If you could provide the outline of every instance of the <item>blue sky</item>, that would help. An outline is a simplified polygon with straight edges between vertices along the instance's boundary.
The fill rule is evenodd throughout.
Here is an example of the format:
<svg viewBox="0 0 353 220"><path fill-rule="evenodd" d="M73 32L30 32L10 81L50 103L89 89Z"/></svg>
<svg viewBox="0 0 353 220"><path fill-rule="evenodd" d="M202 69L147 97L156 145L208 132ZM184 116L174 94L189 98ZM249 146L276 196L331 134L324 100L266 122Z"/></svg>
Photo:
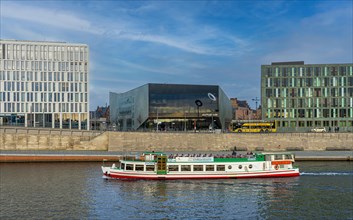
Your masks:
<svg viewBox="0 0 353 220"><path fill-rule="evenodd" d="M252 99L260 96L260 86L261 64L283 61L297 61L302 60L306 63L353 63L352 13L353 9L352 1L181 1L12 1L0 0L0 39L60 41L88 44L90 49L90 109L109 103L109 91L124 92L147 83L167 83L220 85L228 96L248 101L251 106L256 107Z"/></svg>

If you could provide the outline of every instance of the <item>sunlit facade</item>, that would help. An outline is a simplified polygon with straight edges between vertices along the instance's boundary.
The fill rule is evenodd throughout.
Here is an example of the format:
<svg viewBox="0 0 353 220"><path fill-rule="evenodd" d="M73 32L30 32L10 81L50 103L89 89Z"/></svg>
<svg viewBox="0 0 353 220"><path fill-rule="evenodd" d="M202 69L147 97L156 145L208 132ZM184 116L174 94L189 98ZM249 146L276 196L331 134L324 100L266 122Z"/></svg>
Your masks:
<svg viewBox="0 0 353 220"><path fill-rule="evenodd" d="M229 98L225 94L219 86L211 85L191 85L169 84L147 84L124 93L110 93L110 122L116 124L118 130L148 130L171 131L208 130L219 129L226 130L232 118L232 109Z"/></svg>
<svg viewBox="0 0 353 220"><path fill-rule="evenodd" d="M0 40L0 125L52 128L69 129L89 129L89 90L88 86L89 78L89 53L88 46L84 44L73 44L61 42L28 41L12 40Z"/></svg>
<svg viewBox="0 0 353 220"><path fill-rule="evenodd" d="M275 120L279 121L279 131L294 131L305 132L314 127L325 127L327 131L334 131L334 127L340 131L353 131L353 63L341 64L306 64L302 61L300 62L292 62L272 63L272 65L262 65L261 70L262 113L262 118L266 120Z"/></svg>

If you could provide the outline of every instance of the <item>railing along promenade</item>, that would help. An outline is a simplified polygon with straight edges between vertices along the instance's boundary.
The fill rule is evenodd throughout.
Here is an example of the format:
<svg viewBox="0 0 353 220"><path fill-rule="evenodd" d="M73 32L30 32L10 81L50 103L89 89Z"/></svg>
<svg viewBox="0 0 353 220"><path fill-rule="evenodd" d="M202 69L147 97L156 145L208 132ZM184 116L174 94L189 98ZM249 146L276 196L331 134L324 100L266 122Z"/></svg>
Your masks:
<svg viewBox="0 0 353 220"><path fill-rule="evenodd" d="M84 130L75 130L63 129L43 128L39 127L39 128L32 127L28 128L21 127L7 126L0 126L0 133L15 134L35 134L60 135L81 136L91 137L95 137L103 133L103 131L95 130L90 131Z"/></svg>

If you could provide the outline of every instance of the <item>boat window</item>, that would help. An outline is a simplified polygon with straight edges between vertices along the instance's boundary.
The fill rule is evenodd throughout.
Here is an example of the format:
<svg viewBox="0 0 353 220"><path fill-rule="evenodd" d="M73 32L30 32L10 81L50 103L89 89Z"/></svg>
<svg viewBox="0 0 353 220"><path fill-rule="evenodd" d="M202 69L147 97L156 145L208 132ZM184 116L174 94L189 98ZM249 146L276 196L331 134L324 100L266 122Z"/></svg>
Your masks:
<svg viewBox="0 0 353 220"><path fill-rule="evenodd" d="M285 159L292 159L292 155L285 155Z"/></svg>
<svg viewBox="0 0 353 220"><path fill-rule="evenodd" d="M271 155L266 155L265 157L266 161L271 161Z"/></svg>
<svg viewBox="0 0 353 220"><path fill-rule="evenodd" d="M191 165L181 165L181 171L191 171Z"/></svg>
<svg viewBox="0 0 353 220"><path fill-rule="evenodd" d="M154 165L146 165L146 171L154 171L155 167Z"/></svg>
<svg viewBox="0 0 353 220"><path fill-rule="evenodd" d="M125 164L123 163L121 163L120 166L121 169L124 169L125 168Z"/></svg>
<svg viewBox="0 0 353 220"><path fill-rule="evenodd" d="M242 169L242 165L238 165L240 166L237 168Z"/></svg>
<svg viewBox="0 0 353 220"><path fill-rule="evenodd" d="M228 169L232 169L232 166L230 165L229 164Z"/></svg>
<svg viewBox="0 0 353 220"><path fill-rule="evenodd" d="M194 165L193 168L194 171L203 171L203 165Z"/></svg>
<svg viewBox="0 0 353 220"><path fill-rule="evenodd" d="M144 171L144 165L140 164L136 164L135 167L135 171Z"/></svg>
<svg viewBox="0 0 353 220"><path fill-rule="evenodd" d="M176 173L179 169L179 166L177 165L168 165L168 170L171 171L176 171Z"/></svg>
<svg viewBox="0 0 353 220"><path fill-rule="evenodd" d="M275 160L282 160L282 155L275 155Z"/></svg>
<svg viewBox="0 0 353 220"><path fill-rule="evenodd" d="M225 171L225 165L217 165L217 171Z"/></svg>
<svg viewBox="0 0 353 220"><path fill-rule="evenodd" d="M133 164L126 164L126 166L125 170L133 170Z"/></svg>
<svg viewBox="0 0 353 220"><path fill-rule="evenodd" d="M206 171L214 171L214 165L206 165Z"/></svg>
<svg viewBox="0 0 353 220"><path fill-rule="evenodd" d="M251 168L253 167L251 163L249 166L249 169L253 169Z"/></svg>

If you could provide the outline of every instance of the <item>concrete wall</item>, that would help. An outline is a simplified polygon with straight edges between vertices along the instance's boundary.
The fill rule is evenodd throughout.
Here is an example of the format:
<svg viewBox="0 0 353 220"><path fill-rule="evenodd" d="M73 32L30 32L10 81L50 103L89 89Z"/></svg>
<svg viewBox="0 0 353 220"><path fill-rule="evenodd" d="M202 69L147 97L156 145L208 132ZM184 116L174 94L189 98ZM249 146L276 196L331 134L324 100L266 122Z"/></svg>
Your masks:
<svg viewBox="0 0 353 220"><path fill-rule="evenodd" d="M98 133L90 131L80 131L45 129L36 129L14 128L0 128L0 150L108 150L108 140L107 135L102 135Z"/></svg>
<svg viewBox="0 0 353 220"><path fill-rule="evenodd" d="M224 134L202 133L148 133L126 132L109 132L109 151L143 151L147 150L178 151L220 151L233 149L235 145L238 150L247 150L251 151L260 150L277 151L292 150L325 150L329 149L334 150L353 150L353 133L326 133L322 134L308 133L286 133L264 134L248 134L228 133Z"/></svg>
<svg viewBox="0 0 353 220"><path fill-rule="evenodd" d="M8 129L0 128L0 150L93 150L126 151L144 151L148 150L163 151L214 151L231 150L236 146L238 150L246 150L250 151L261 150L271 151L298 150L353 150L353 133L325 133L321 134L309 133L285 133L263 134L248 134L228 133L224 134L204 133L167 133L161 132L157 133L137 132L105 132L101 134L88 131L43 130L39 129Z"/></svg>

